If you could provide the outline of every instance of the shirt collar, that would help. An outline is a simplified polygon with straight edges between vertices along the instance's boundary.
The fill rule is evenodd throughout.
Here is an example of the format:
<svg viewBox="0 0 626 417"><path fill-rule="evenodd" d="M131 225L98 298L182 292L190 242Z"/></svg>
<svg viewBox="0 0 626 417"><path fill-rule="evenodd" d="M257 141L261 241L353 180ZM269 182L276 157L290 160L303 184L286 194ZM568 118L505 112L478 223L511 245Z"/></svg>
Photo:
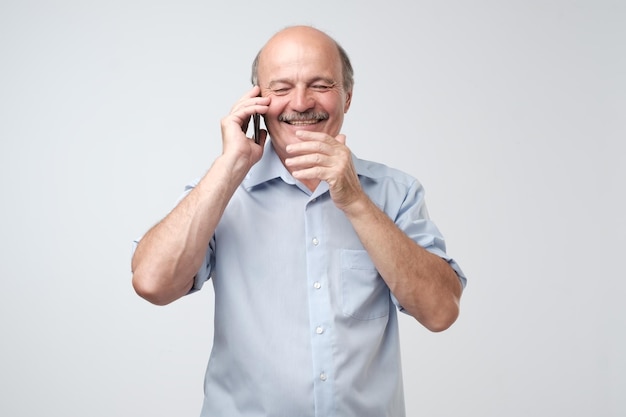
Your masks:
<svg viewBox="0 0 626 417"><path fill-rule="evenodd" d="M287 170L278 156L270 140L268 140L265 146L264 152L262 157L250 170L241 184L248 190L263 183L270 181L276 178L282 178L287 184L295 184L295 180Z"/></svg>

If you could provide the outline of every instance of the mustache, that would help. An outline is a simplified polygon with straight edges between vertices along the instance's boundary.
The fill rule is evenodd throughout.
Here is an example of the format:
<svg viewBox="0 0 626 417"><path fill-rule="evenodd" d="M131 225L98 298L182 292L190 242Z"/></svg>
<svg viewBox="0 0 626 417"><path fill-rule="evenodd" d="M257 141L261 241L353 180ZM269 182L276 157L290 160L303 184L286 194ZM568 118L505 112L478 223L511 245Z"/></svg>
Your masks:
<svg viewBox="0 0 626 417"><path fill-rule="evenodd" d="M329 119L329 114L325 112L305 112L303 113L295 112L293 113L284 113L278 116L278 120L282 122L289 122L300 121L315 120L320 121Z"/></svg>

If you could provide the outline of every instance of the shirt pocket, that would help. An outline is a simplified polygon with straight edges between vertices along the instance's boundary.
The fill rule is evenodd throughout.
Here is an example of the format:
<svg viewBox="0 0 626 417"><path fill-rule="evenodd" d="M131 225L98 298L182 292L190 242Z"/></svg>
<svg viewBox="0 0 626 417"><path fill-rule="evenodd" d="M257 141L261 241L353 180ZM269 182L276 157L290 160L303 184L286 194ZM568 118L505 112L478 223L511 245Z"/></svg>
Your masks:
<svg viewBox="0 0 626 417"><path fill-rule="evenodd" d="M363 320L369 320L384 317L389 314L389 304L390 296L388 287L379 274L369 256L366 250L342 250L341 255L341 286L343 306L343 313L356 319Z"/></svg>

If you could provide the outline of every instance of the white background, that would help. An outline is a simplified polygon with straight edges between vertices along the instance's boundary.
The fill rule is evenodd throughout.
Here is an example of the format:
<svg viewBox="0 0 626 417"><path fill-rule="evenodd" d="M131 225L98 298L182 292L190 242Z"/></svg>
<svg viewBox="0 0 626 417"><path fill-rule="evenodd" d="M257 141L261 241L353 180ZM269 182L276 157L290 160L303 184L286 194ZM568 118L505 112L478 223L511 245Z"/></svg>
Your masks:
<svg viewBox="0 0 626 417"><path fill-rule="evenodd" d="M0 341L0 416L197 416L201 405L203 376L212 338L212 287L165 307L152 306L135 295L130 284L131 242L170 210L186 182L203 174L221 149L219 120L249 87L249 66L256 52L271 34L290 24L311 24L332 34L348 50L356 70L354 99L343 130L356 155L398 167L419 178L426 188L429 211L447 239L449 253L459 261L469 279L458 322L444 334L429 333L407 317L400 319L408 416L626 416L626 340L625 277L621 265L626 247L624 188L626 121L626 3L619 1L277 1L1 1L0 6Z"/></svg>

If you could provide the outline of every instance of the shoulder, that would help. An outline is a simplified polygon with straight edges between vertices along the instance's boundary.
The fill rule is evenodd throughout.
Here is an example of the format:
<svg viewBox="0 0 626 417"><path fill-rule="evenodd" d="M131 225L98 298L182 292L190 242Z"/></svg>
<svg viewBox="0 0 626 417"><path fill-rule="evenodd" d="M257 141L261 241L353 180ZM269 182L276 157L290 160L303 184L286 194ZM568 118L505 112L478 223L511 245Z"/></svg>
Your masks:
<svg viewBox="0 0 626 417"><path fill-rule="evenodd" d="M421 185L415 177L401 170L394 168L382 163L363 159L361 159L353 155L353 162L358 175L364 180L381 184L388 183L394 183L401 187L408 188L416 187L421 188Z"/></svg>

